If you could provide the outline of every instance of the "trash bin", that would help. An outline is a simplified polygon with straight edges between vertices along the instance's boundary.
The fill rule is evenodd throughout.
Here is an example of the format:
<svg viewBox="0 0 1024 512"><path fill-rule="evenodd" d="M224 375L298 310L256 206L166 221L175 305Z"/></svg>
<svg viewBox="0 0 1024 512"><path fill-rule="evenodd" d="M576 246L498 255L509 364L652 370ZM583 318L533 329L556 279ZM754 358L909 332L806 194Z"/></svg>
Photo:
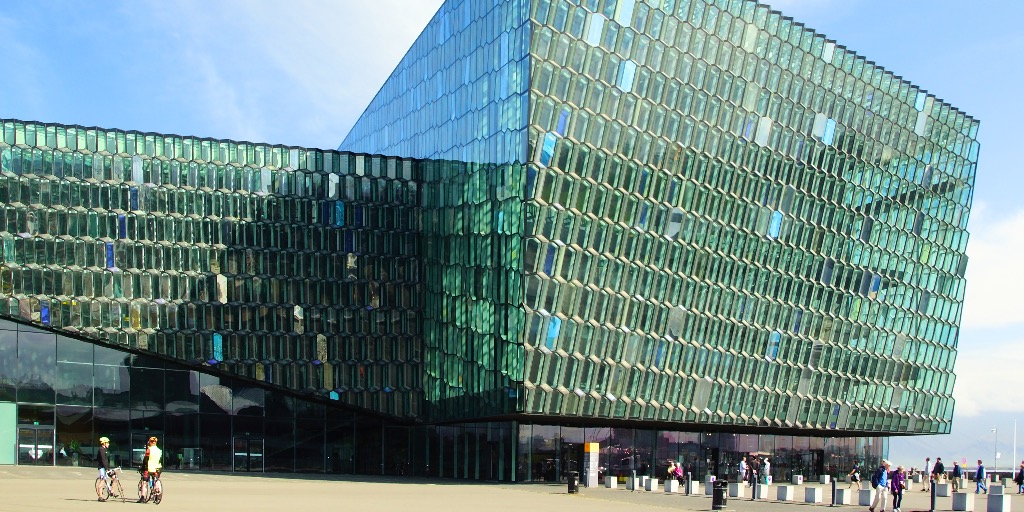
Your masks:
<svg viewBox="0 0 1024 512"><path fill-rule="evenodd" d="M712 510L723 510L726 508L728 495L728 482L725 480L717 480L714 485L712 496Z"/></svg>
<svg viewBox="0 0 1024 512"><path fill-rule="evenodd" d="M569 494L573 494L578 493L578 472L574 471L566 471L567 478L567 482L568 488L567 490Z"/></svg>

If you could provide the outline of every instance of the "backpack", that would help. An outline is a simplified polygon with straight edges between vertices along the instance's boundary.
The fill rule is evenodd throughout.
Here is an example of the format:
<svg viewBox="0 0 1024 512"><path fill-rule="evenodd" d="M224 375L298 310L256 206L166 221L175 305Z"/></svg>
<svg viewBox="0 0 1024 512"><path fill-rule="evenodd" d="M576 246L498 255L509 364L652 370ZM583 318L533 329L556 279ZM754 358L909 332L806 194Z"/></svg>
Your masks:
<svg viewBox="0 0 1024 512"><path fill-rule="evenodd" d="M871 480L871 484L872 488L877 487L880 483L883 476L883 472L885 471L884 467L880 466L872 475Z"/></svg>

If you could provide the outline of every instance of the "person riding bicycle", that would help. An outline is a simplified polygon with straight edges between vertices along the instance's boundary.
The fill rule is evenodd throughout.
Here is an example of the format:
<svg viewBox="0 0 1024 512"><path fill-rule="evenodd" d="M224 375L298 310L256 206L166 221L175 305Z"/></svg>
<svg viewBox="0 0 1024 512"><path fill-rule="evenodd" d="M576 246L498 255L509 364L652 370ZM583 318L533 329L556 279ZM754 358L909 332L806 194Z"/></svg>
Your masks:
<svg viewBox="0 0 1024 512"><path fill-rule="evenodd" d="M157 445L158 441L156 437L150 437L148 441L144 457L142 463L142 479L147 482L158 478L162 467L161 461L162 457L162 451ZM145 498L140 495L139 502L145 502Z"/></svg>
<svg viewBox="0 0 1024 512"><path fill-rule="evenodd" d="M110 495L116 497L116 493L113 490L107 477L108 472L110 468L107 450L109 446L109 439L106 437L100 437L99 440L100 447L97 454L97 461L99 477L104 480ZM100 498L99 501L104 501L104 498Z"/></svg>

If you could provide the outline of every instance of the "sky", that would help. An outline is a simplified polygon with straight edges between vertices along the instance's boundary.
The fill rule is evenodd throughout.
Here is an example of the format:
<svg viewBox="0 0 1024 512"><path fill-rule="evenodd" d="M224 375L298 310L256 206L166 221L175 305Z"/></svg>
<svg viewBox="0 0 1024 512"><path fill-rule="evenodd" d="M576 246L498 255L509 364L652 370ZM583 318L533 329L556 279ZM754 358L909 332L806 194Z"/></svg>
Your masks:
<svg viewBox="0 0 1024 512"><path fill-rule="evenodd" d="M45 2L5 2L0 9L0 117L335 149L442 1L438 0L334 0L330 2L249 0L75 1L52 0ZM925 456L972 461L1000 452L1003 467L1013 458L1014 420L1022 419L1022 447L1016 455L1024 459L1024 403L1013 389L1024 366L1024 306L1019 293L1024 287L1024 268L1017 262L1024 251L1024 178L1014 154L1020 145L1016 120L1024 119L1020 88L1024 80L1024 32L1017 21L1024 18L1024 2L1009 0L776 0L768 4L979 119L981 154L969 228L967 287L956 366L955 409L952 435L892 438L890 457L900 464L921 466Z"/></svg>

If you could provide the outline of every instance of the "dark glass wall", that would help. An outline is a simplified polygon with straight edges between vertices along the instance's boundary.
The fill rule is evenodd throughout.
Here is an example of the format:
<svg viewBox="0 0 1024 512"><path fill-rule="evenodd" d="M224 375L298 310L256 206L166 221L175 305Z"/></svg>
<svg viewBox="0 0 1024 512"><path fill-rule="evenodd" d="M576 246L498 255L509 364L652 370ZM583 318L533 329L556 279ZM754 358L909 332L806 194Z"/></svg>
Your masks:
<svg viewBox="0 0 1024 512"><path fill-rule="evenodd" d="M774 480L789 481L794 474L801 474L807 479L815 479L824 474L839 477L847 474L855 461L866 467L874 467L888 454L888 445L885 438L870 437L826 438L801 436L690 432L604 427L591 428L523 424L519 426L516 480L523 482L547 482L564 480L566 471L581 471L582 442L600 443L599 474L624 477L634 474L656 477L663 475L669 461L677 462L696 479L703 480L707 474L734 480L738 477L739 460L745 456L757 455L768 458Z"/></svg>

